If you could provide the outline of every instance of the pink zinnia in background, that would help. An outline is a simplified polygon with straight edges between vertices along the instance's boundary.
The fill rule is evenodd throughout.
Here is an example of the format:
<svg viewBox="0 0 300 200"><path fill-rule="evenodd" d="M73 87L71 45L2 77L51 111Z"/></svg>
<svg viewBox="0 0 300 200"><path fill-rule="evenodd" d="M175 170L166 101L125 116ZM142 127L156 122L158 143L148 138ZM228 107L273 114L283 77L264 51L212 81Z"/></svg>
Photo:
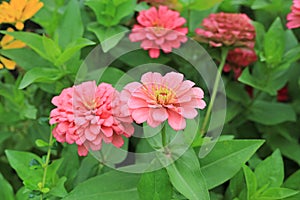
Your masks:
<svg viewBox="0 0 300 200"><path fill-rule="evenodd" d="M226 63L224 67L223 71L228 72L232 70L233 70L236 79L241 75L243 68L244 68L255 62L257 60L257 56L254 50L253 49L245 48L236 48L234 49L229 51L226 59Z"/></svg>
<svg viewBox="0 0 300 200"><path fill-rule="evenodd" d="M182 27L186 21L184 18L180 17L180 13L176 11L172 11L165 6L159 6L159 8L152 7L148 10L144 10L140 12L137 18L138 24L134 25L131 33L128 38L133 42L142 42L141 47L146 50L149 50L149 54L151 58L158 58L160 54L160 48L166 53L170 53L172 50L172 48L179 48L181 44L187 41L186 35L188 32L187 28Z"/></svg>
<svg viewBox="0 0 300 200"><path fill-rule="evenodd" d="M175 130L183 130L186 126L185 118L192 119L196 117L198 113L196 108L202 109L205 108L206 104L203 99L204 95L203 91L198 87L192 87L196 84L188 80L183 80L184 76L182 74L173 72L167 73L164 77L160 73L152 72L148 72L141 77L141 83L137 82L129 83L121 93L121 98L127 101L128 103L129 110L133 119L138 123L147 122L149 126L156 127L166 120L168 120L169 125Z"/></svg>
<svg viewBox="0 0 300 200"><path fill-rule="evenodd" d="M95 81L91 81L82 83L71 88L64 89L60 95L53 98L52 102L57 108L53 109L50 114L50 124L58 124L53 130L54 137L60 142L66 142L70 144L75 143L78 145L78 154L81 156L87 156L89 148L94 151L100 150L102 142L111 143L117 147L121 147L124 142L122 136L129 137L133 134L134 130L132 124L131 126L132 120L128 111L124 113L120 112L124 107L119 98L119 94L110 84L102 83L98 86L96 85Z"/></svg>
<svg viewBox="0 0 300 200"><path fill-rule="evenodd" d="M288 21L286 25L289 29L292 29L300 27L300 0L293 0L293 4L291 8L291 14L290 12L287 16L287 21Z"/></svg>
<svg viewBox="0 0 300 200"><path fill-rule="evenodd" d="M222 13L217 13L211 14L206 18L202 21L202 28L195 29L196 35L197 33L196 39L201 42L209 43L212 47L231 46L244 47L253 48L255 44L255 29L251 22L250 18L245 14L230 13L226 13L220 12Z"/></svg>

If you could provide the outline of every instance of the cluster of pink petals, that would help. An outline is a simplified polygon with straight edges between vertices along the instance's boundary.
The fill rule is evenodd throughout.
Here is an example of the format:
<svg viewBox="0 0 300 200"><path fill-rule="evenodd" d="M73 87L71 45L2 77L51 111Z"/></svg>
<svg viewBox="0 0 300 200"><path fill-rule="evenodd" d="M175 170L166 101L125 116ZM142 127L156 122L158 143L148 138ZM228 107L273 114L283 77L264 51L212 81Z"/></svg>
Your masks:
<svg viewBox="0 0 300 200"><path fill-rule="evenodd" d="M85 156L88 154L88 150L96 151L101 149L102 141L106 143L111 143L117 147L121 147L124 142L122 136L129 137L133 134L134 130L132 124L132 120L128 112L123 112L124 106L126 110L126 104L120 100L119 93L110 85L102 82L98 87L94 81L89 81L63 90L59 96L55 96L52 100L52 102L57 108L53 109L50 114L50 124L57 124L52 133L58 142L66 142L70 144L75 143L78 145L78 154L81 156Z"/></svg>
<svg viewBox="0 0 300 200"><path fill-rule="evenodd" d="M255 44L255 37L256 35L254 26L251 24L251 20L249 18L246 14L230 13L225 13L221 12L221 13L210 14L208 17L203 20L202 25L203 28L199 28L195 30L196 34L197 34L196 39L201 42L209 43L212 47L230 46L243 47L253 48Z"/></svg>
<svg viewBox="0 0 300 200"><path fill-rule="evenodd" d="M129 83L121 93L121 98L128 102L128 106L132 117L136 123L140 123L147 122L148 125L152 127L157 127L163 122L167 120L170 126L175 130L183 130L186 126L186 122L185 118L192 119L196 117L198 113L196 108L201 109L205 108L206 104L203 99L204 95L203 91L198 87L192 87L196 84L188 80L183 80L184 76L180 73L170 72L163 76L159 73L153 72L148 72L141 77L141 83L137 82Z"/></svg>
<svg viewBox="0 0 300 200"><path fill-rule="evenodd" d="M243 68L248 66L253 63L257 60L257 56L254 50L253 49L245 48L236 48L234 49L229 51L226 59L226 63L224 67L223 71L228 72L232 70L233 70L236 79L241 75L242 71Z"/></svg>
<svg viewBox="0 0 300 200"><path fill-rule="evenodd" d="M287 16L287 21L288 21L286 25L289 29L292 29L300 27L300 0L293 0L293 4L291 8L291 14L290 12Z"/></svg>
<svg viewBox="0 0 300 200"><path fill-rule="evenodd" d="M144 10L140 12L137 18L138 24L134 25L131 33L128 38L133 42L141 42L141 47L145 50L149 50L149 56L152 58L158 58L160 54L160 49L166 53L170 53L172 50L172 48L179 48L181 44L187 41L186 35L188 32L187 28L182 27L186 21L184 18L180 17L180 13L176 11L172 11L165 6L159 6L159 8L153 7L147 10Z"/></svg>

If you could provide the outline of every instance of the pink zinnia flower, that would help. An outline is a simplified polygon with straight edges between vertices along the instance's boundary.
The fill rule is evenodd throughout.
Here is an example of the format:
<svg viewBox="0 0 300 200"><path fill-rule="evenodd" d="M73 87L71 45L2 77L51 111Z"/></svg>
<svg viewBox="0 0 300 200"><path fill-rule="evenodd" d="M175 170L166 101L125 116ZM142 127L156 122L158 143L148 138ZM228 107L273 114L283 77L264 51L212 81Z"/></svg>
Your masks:
<svg viewBox="0 0 300 200"><path fill-rule="evenodd" d="M289 28L287 29L292 29L300 27L300 0L293 0L293 4L291 8L291 14L290 12L287 16L287 21L288 21L286 25Z"/></svg>
<svg viewBox="0 0 300 200"><path fill-rule="evenodd" d="M66 142L70 144L75 143L78 145L78 154L81 156L87 156L89 148L94 151L100 150L102 142L111 143L117 147L121 147L124 142L122 136L129 137L133 134L132 120L127 109L127 114L126 111L126 104L121 102L119 98L119 93L110 85L102 82L98 87L94 81L89 81L63 90L60 95L53 98L52 102L57 108L53 109L50 114L50 124L57 124L52 133L58 142Z"/></svg>
<svg viewBox="0 0 300 200"><path fill-rule="evenodd" d="M234 71L235 77L236 79L241 75L242 71L243 68L248 66L257 60L257 56L254 50L253 49L243 48L236 48L234 49L229 51L226 59L226 63L224 67L223 71L228 72L232 70Z"/></svg>
<svg viewBox="0 0 300 200"><path fill-rule="evenodd" d="M172 50L172 48L179 48L181 44L187 41L186 33L187 34L189 29L181 27L187 22L184 18L180 17L180 13L176 11L169 10L167 6L159 6L159 8L152 7L148 10L144 10L140 12L137 18L138 24L133 26L132 32L129 36L129 39L133 42L137 42L142 41L141 46L144 50L149 50L149 54L151 58L158 58L160 54L160 48L166 53L170 53Z"/></svg>
<svg viewBox="0 0 300 200"><path fill-rule="evenodd" d="M202 25L203 28L199 28L195 30L196 34L197 34L196 39L201 42L209 43L212 47L231 46L246 47L253 48L255 44L255 29L251 22L250 18L246 14L226 13L219 13L211 14L203 20Z"/></svg>
<svg viewBox="0 0 300 200"><path fill-rule="evenodd" d="M203 109L207 104L203 101L204 93L199 87L192 87L196 84L188 80L183 80L184 76L182 74L173 72L168 73L164 76L155 72L148 72L141 77L141 83L137 82L129 83L121 93L121 98L127 100L130 113L135 122L140 123L147 122L149 126L156 127L166 120L168 119L169 125L175 130L183 130L186 126L185 118L192 119L196 117L198 113L195 108Z"/></svg>

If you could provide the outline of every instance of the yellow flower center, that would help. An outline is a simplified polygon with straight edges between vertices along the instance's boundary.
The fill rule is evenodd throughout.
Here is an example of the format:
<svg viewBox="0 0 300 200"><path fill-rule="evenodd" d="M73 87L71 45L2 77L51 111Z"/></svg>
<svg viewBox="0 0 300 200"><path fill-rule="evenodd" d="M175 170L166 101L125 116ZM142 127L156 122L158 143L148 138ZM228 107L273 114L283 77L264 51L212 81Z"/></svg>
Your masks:
<svg viewBox="0 0 300 200"><path fill-rule="evenodd" d="M155 103L156 101L156 104L165 105L166 105L170 104L175 103L175 96L176 96L174 91L169 88L168 88L165 86L159 86L155 84L153 85L147 89L147 87L144 87L144 90L147 91L148 94Z"/></svg>

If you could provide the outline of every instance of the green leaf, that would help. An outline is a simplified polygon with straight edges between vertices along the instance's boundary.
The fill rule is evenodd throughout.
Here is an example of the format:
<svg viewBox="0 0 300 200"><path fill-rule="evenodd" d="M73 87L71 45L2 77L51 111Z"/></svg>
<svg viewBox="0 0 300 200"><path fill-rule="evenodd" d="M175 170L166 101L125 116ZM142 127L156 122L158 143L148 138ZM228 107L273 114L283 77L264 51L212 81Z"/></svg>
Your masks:
<svg viewBox="0 0 300 200"><path fill-rule="evenodd" d="M299 193L299 191L294 190L286 188L278 188L274 187L276 188L270 188L268 189L259 196L259 200L278 200L285 199L285 198L293 196Z"/></svg>
<svg viewBox="0 0 300 200"><path fill-rule="evenodd" d="M84 31L84 27L82 22L80 8L79 2L76 0L70 0L58 26L56 31L55 34L54 38L58 38L58 42L61 48L64 49L71 43L82 37Z"/></svg>
<svg viewBox="0 0 300 200"><path fill-rule="evenodd" d="M255 174L257 178L258 188L267 187L265 186L272 187L280 187L283 182L284 176L284 170L283 161L279 150L276 150L273 154L260 163L255 169Z"/></svg>
<svg viewBox="0 0 300 200"><path fill-rule="evenodd" d="M101 44L102 48L104 52L107 52L118 44L119 41L123 38L126 33L128 29L126 27L122 26L117 26L107 27L101 26L96 23L95 23L88 25L88 30L94 33L97 37Z"/></svg>
<svg viewBox="0 0 300 200"><path fill-rule="evenodd" d="M39 147L46 147L50 145L45 141L41 139L37 139L35 142L35 144Z"/></svg>
<svg viewBox="0 0 300 200"><path fill-rule="evenodd" d="M2 199L9 200L14 200L14 196L12 187L11 186L7 180L3 177L1 173L0 174L0 188L1 188L0 192L0 196Z"/></svg>
<svg viewBox="0 0 300 200"><path fill-rule="evenodd" d="M165 169L160 169L160 170L142 174L142 175L137 187L140 199L143 200L151 200L155 199L156 200L160 200L171 199L172 195L172 188L171 184L169 180L169 177Z"/></svg>
<svg viewBox="0 0 300 200"><path fill-rule="evenodd" d="M51 67L54 65L40 56L35 52L31 49L27 48L22 48L20 49L8 49L4 50L2 49L0 50L0 54L5 56L13 60L14 61L22 68L26 71L27 71L35 67ZM34 59L34 63L33 61Z"/></svg>
<svg viewBox="0 0 300 200"><path fill-rule="evenodd" d="M244 165L243 168L243 170L246 182L247 188L247 199L251 199L251 197L255 195L257 187L257 182L256 177L254 173L252 171L248 166Z"/></svg>
<svg viewBox="0 0 300 200"><path fill-rule="evenodd" d="M184 6L185 7L189 9L196 10L206 10L216 5L221 2L223 1L221 0L209 0L211 1L203 0L180 0L180 1Z"/></svg>
<svg viewBox="0 0 300 200"><path fill-rule="evenodd" d="M1 33L10 35L14 37L15 39L23 41L25 43L44 59L51 61L52 60L48 57L47 52L44 47L43 41L43 37L37 34L29 32L24 32L18 31L20 32L14 32L0 31Z"/></svg>
<svg viewBox="0 0 300 200"><path fill-rule="evenodd" d="M108 1L88 0L84 2L86 3L85 4L93 10L96 15L98 23L102 25L107 27L114 26L119 24L121 20L130 15L133 15L136 4L136 0L118 1L112 1L114 2Z"/></svg>
<svg viewBox="0 0 300 200"><path fill-rule="evenodd" d="M170 181L175 188L187 198L193 200L209 200L209 195L205 180L200 168L200 163L199 165L198 159L193 149L188 149L180 158L173 163L166 167L168 173L170 177Z"/></svg>
<svg viewBox="0 0 300 200"><path fill-rule="evenodd" d="M275 125L283 122L290 121L296 121L296 114L292 107L290 105L282 103L274 102L268 102L264 101L256 100L252 105L248 114L248 119L252 121L266 125Z"/></svg>
<svg viewBox="0 0 300 200"><path fill-rule="evenodd" d="M66 62L74 56L74 54L78 52L81 48L92 45L96 44L95 43L87 39L83 38L79 38L68 45L63 52L57 59L54 63L56 66L60 66Z"/></svg>
<svg viewBox="0 0 300 200"><path fill-rule="evenodd" d="M27 152L18 151L10 150L5 150L5 153L8 159L9 163L12 167L16 171L18 175L23 181L25 186L30 189L33 190L37 190L38 188L38 183L40 182L43 175L43 171L42 168L31 168L30 163L34 160L38 161L41 165L43 163L41 159L41 158L34 154Z"/></svg>
<svg viewBox="0 0 300 200"><path fill-rule="evenodd" d="M288 179L284 182L283 187L288 188L295 190L296 190L300 191L300 170L297 171L287 178ZM300 195L298 192L298 194L292 197L284 199L287 200L298 200L300 199Z"/></svg>
<svg viewBox="0 0 300 200"><path fill-rule="evenodd" d="M285 48L285 35L281 22L280 18L279 17L275 19L275 20L269 29L265 36L264 41L264 50L266 61L266 62L272 66L279 64L281 62L282 58Z"/></svg>
<svg viewBox="0 0 300 200"><path fill-rule="evenodd" d="M56 44L53 40L48 38L44 35L43 35L42 39L44 47L44 48L49 59L53 64L57 58L61 55L61 50L58 45L59 44Z"/></svg>
<svg viewBox="0 0 300 200"><path fill-rule="evenodd" d="M263 143L263 140L229 140L217 142L215 146L212 150L207 156L200 160L201 165L201 169L207 183L208 188L211 189L223 183L233 177L250 158ZM201 147L205 149L205 146Z"/></svg>
<svg viewBox="0 0 300 200"><path fill-rule="evenodd" d="M79 200L83 199L88 200L98 200L100 196L102 199L117 200L139 200L137 189L137 185L140 178L139 174L132 174L115 171L112 171L93 178L81 183L70 192L63 200Z"/></svg>
<svg viewBox="0 0 300 200"><path fill-rule="evenodd" d="M57 69L45 68L34 68L30 70L24 75L24 76L19 86L19 89L22 89L28 86L33 83L42 82L53 82L56 80L60 79L63 75L63 73Z"/></svg>
<svg viewBox="0 0 300 200"><path fill-rule="evenodd" d="M300 146L299 144L295 138L293 138L290 140L277 134L267 134L266 137L267 144L274 150L276 149L280 149L281 153L288 158L298 163L299 166L300 164Z"/></svg>

